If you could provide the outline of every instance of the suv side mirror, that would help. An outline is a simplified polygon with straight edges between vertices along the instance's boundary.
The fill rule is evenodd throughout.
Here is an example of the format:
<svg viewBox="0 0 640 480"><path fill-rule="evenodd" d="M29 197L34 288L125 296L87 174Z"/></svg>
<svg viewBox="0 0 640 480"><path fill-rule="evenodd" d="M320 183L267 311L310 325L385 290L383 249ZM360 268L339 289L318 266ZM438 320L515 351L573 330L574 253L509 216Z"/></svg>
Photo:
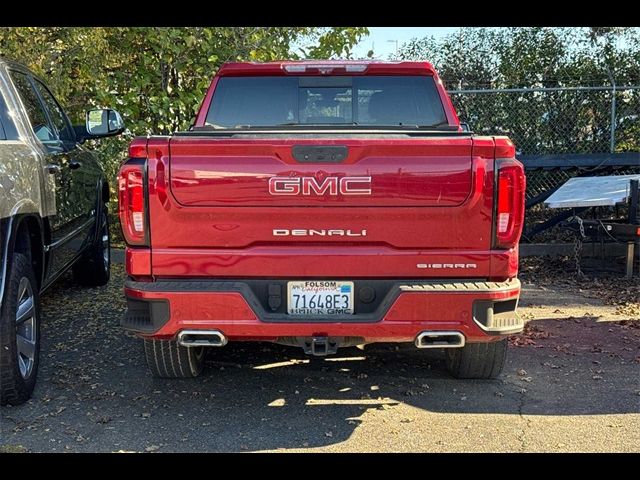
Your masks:
<svg viewBox="0 0 640 480"><path fill-rule="evenodd" d="M469 124L466 122L462 122L461 121L460 126L464 132L470 132L471 130Z"/></svg>
<svg viewBox="0 0 640 480"><path fill-rule="evenodd" d="M105 137L117 135L123 132L125 128L125 126L121 116L117 111L110 109L97 109L87 111L86 116L86 132L92 137Z"/></svg>

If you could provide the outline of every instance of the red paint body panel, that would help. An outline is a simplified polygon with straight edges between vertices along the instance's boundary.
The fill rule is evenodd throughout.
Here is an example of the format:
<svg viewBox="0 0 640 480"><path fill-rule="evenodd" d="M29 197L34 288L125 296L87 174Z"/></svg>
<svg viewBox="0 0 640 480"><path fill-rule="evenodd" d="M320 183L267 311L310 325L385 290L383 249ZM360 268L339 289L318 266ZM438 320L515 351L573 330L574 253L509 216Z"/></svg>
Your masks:
<svg viewBox="0 0 640 480"><path fill-rule="evenodd" d="M195 328L210 328L211 322L257 321L257 317L244 299L241 294L235 292L215 293L193 292L176 292L166 293L144 292L126 288L126 295L131 298L152 300L157 299L168 299L170 304L172 320L179 323L189 322ZM157 335L173 335L178 332L168 323Z"/></svg>
<svg viewBox="0 0 640 480"><path fill-rule="evenodd" d="M126 262L128 275L148 280L249 279L428 279L451 278L500 281L516 277L518 268L518 245L495 248L496 159L514 159L515 149L509 138L448 133L412 136L399 134L387 137L321 134L314 138L296 135L215 136L204 132L168 137L157 136L134 140L136 156L146 147L146 210L148 217L148 248L127 248ZM171 339L182 329L219 329L232 340L321 335L366 337L367 341L412 341L422 330L459 330L470 343L498 339L481 330L471 318L473 300L517 298L520 290L489 292L403 292L380 321L365 323L273 323L262 321L239 292L143 291L125 289L130 298L169 300L171 319L152 336ZM449 125L461 130L453 105L431 65L425 62L336 62L332 75L434 75ZM316 185L354 177L370 177L371 194L347 195L333 191L275 195L269 188L269 178L311 179ZM276 62L265 64L226 64L213 80L198 113L194 126L202 128L219 76L266 75L288 75L284 67L292 62ZM349 150L345 160L338 163L301 163L292 156L292 147L301 146L343 146ZM365 73L346 72L345 65L367 65ZM313 231L352 232L348 234L292 234ZM466 266L462 268L436 268L441 264ZM274 229L288 234L276 236Z"/></svg>
<svg viewBox="0 0 640 480"><path fill-rule="evenodd" d="M290 72L296 75L318 75L318 70L312 65L332 66L336 67L328 76L341 75L434 75L437 73L429 62L415 62L411 61L395 62L384 62L361 60L324 60L318 61L252 62L230 62L223 65L218 72L216 76L247 76L288 75L285 67L303 65L309 68L307 72ZM347 71L343 68L350 65L365 66L366 70L359 72Z"/></svg>
<svg viewBox="0 0 640 480"><path fill-rule="evenodd" d="M131 247L127 247L125 250L125 267L128 274L133 277L146 276L151 276L151 251L149 248Z"/></svg>
<svg viewBox="0 0 640 480"><path fill-rule="evenodd" d="M348 246L342 245L334 247L289 245L273 247L253 247L245 249L181 249L179 253L172 249L154 249L153 260L153 272L156 277L225 277L242 278L257 277L312 278L459 278L462 271L454 269L418 269L415 265L426 263L474 263L473 277L491 277L492 258L495 263L495 268L500 274L496 278L507 278L508 256L502 252L446 251L433 251L397 250L386 247Z"/></svg>
<svg viewBox="0 0 640 480"><path fill-rule="evenodd" d="M227 249L284 246L342 246L342 254L348 254L351 247L378 247L380 254L393 249L434 250L450 250L451 256L462 250L471 250L487 257L491 244L492 201L494 177L492 160L469 148L470 159L463 161L468 165L466 173L459 172L462 182L456 183L446 164L447 156L425 159L418 168L423 169L422 180L415 188L419 193L410 194L401 173L387 174L388 196L348 197L327 198L322 196L297 198L268 196L268 168L261 179L249 174L247 185L217 185L205 186L196 181L190 187L182 186L176 190L192 190L193 194L186 194L181 200L195 202L198 194L201 201L213 204L204 206L184 206L175 198L174 163L181 163L181 159L175 160L172 140L170 160L167 143L159 144L162 138L151 138L148 164L150 221L152 225L151 245L154 251L176 249L175 254L181 256L184 249L200 249L205 256L208 249ZM366 230L366 237L347 239L339 236L273 237L272 229L322 229L337 229ZM225 176L231 177L244 167L241 160L227 163ZM228 192L228 206L219 205L224 199L218 192L218 187ZM336 166L304 165L304 167L325 171ZM297 173L303 168L299 164L290 166L288 173ZM389 158L402 158L400 154L394 156L390 147L384 147ZM160 258L154 255L154 266L160 268ZM256 276L256 271L247 271L238 275ZM305 255L317 255L312 248L307 248ZM415 206L431 202L435 205L422 208ZM251 142L245 141L244 148L251 149ZM341 165L341 175L350 165ZM171 181L167 176L171 164ZM372 173L370 168L358 172ZM167 275L163 270L153 274ZM433 139L422 139L423 144ZM198 140L188 139L197 145Z"/></svg>
<svg viewBox="0 0 640 480"><path fill-rule="evenodd" d="M402 140L380 139L361 140L355 139L326 141L293 139L284 141L246 140L177 137L171 139L170 188L177 202L183 206L253 206L257 207L276 206L368 207L395 206L409 207L434 206L459 206L466 200L472 188L472 138L451 138L443 137ZM340 196L327 191L322 195L269 195L268 180L273 177L313 177L320 186L329 177L341 178L346 176L371 177L371 195ZM348 159L338 164L301 164L292 157L292 146L297 145L319 145L344 145L349 151Z"/></svg>

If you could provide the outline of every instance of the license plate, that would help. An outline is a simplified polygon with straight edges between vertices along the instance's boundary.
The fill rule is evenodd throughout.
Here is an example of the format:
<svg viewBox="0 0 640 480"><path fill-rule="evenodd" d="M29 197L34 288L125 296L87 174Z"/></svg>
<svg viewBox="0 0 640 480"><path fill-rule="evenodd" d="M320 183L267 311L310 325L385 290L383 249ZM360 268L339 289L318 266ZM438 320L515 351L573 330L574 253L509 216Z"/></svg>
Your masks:
<svg viewBox="0 0 640 480"><path fill-rule="evenodd" d="M347 281L295 281L293 282L288 282L288 314L294 315L330 316L334 315L353 314L353 294L354 286L353 282Z"/></svg>

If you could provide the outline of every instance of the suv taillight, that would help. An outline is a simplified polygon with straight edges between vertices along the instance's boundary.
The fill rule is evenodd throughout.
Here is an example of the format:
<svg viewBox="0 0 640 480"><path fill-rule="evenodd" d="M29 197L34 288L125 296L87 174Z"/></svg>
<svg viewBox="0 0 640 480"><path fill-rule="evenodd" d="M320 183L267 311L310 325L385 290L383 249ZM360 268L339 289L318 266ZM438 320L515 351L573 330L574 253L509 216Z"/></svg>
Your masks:
<svg viewBox="0 0 640 480"><path fill-rule="evenodd" d="M526 183L523 164L514 159L501 159L496 162L497 170L496 206L495 225L495 248L512 248L518 243L522 231L525 206L525 191Z"/></svg>
<svg viewBox="0 0 640 480"><path fill-rule="evenodd" d="M147 228L146 207L145 190L144 186L145 178L145 167L146 159L140 158L132 158L120 168L118 178L119 210L119 216L122 229L125 240L129 245L147 245Z"/></svg>

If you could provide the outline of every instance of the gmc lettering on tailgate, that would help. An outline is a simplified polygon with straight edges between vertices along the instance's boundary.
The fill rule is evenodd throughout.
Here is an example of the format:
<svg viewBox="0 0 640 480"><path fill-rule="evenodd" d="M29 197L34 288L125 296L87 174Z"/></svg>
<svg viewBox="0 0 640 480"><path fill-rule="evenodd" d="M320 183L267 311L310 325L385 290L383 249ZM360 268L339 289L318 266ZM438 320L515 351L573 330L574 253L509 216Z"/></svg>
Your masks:
<svg viewBox="0 0 640 480"><path fill-rule="evenodd" d="M329 195L333 196L342 195L371 195L371 176L346 176L341 178L333 176L318 180L314 177L276 177L269 178L269 193L272 195L302 195L306 196L313 195Z"/></svg>

